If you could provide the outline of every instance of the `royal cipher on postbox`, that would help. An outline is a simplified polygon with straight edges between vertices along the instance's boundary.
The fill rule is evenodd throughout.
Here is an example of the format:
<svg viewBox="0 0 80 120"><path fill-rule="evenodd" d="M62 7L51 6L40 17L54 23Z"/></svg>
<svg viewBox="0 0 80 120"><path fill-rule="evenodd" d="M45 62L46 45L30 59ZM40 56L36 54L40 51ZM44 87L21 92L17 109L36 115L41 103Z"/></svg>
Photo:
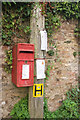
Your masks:
<svg viewBox="0 0 80 120"><path fill-rule="evenodd" d="M18 87L20 87L33 86L34 82L34 46L33 44L21 43L16 44L18 45L14 45L12 54L13 58L12 67L12 82Z"/></svg>

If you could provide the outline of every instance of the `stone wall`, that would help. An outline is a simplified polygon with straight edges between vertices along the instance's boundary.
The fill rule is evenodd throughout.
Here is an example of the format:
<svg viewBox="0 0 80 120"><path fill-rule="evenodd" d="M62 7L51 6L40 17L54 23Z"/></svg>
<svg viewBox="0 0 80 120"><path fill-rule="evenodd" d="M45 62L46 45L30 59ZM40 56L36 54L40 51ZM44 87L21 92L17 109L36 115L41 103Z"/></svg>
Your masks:
<svg viewBox="0 0 80 120"><path fill-rule="evenodd" d="M2 47L0 42L0 118L2 118L2 104L1 106L2 98Z"/></svg>
<svg viewBox="0 0 80 120"><path fill-rule="evenodd" d="M60 106L62 102L66 97L66 92L76 85L77 85L77 81L78 67L78 56L74 57L73 54L73 52L78 51L78 44L76 38L74 36L74 30L76 22L74 21L67 22L61 21L61 26L59 30L54 34L53 35L50 39L54 39L54 41L57 47L58 53L58 60L56 55L52 56L54 57L51 57L47 55L46 64L46 68L49 63L51 67L52 66L53 66L50 72L50 76L48 80L47 79L45 84L46 84L45 88L46 96L48 99L48 107L50 111L54 111L55 110ZM27 88L19 88L15 87L11 81L11 74L7 74L3 68L2 77L2 98L1 102L3 111L3 117L6 118L8 117L10 112L14 106L21 98L26 96L28 91L27 92ZM2 46L2 60L3 58L2 64L6 63L5 62L5 60L4 60L6 56L5 53L5 49L9 49L7 48ZM48 50L50 49L54 49L53 47L49 47L49 41L48 44ZM71 42L66 42L69 41ZM48 62L49 61L51 62Z"/></svg>
<svg viewBox="0 0 80 120"><path fill-rule="evenodd" d="M56 48L58 52L58 53L57 57L55 54L53 57L50 57L47 55L46 65L49 64L52 66L53 66L50 72L50 76L48 80L46 80L46 86L45 88L46 96L48 99L48 107L50 111L55 111L62 103L62 101L66 99L66 92L71 89L71 88L76 86L78 82L78 56L74 57L73 54L74 52L78 52L78 42L76 38L74 36L74 30L75 26L77 23L76 21L72 21L68 22L61 21L61 26L59 30L58 32L57 30L57 32L53 34L52 38L49 39L54 39L54 43L55 43L57 47ZM48 50L52 49L55 50L52 46L51 49L48 45ZM50 63L48 62L49 60L51 61Z"/></svg>
<svg viewBox="0 0 80 120"><path fill-rule="evenodd" d="M4 67L3 67L5 64L5 59L6 57L5 50L9 50L10 48L6 46L2 46L2 101L1 102L2 108L3 112L2 110L3 116L2 114L3 118L8 118L11 111L14 106L19 100L27 95L28 91L27 87L19 88L18 88L13 84L11 78L12 80L11 75L12 74L9 74L4 71ZM17 40L20 42L21 40L22 39Z"/></svg>

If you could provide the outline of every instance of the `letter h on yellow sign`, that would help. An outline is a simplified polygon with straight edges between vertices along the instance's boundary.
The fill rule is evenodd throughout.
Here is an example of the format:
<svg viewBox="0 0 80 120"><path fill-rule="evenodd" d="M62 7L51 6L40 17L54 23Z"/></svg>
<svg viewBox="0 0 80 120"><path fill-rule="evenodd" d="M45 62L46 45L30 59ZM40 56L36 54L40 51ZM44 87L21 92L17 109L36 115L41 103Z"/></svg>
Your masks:
<svg viewBox="0 0 80 120"><path fill-rule="evenodd" d="M33 97L43 97L43 84L34 84L33 89Z"/></svg>

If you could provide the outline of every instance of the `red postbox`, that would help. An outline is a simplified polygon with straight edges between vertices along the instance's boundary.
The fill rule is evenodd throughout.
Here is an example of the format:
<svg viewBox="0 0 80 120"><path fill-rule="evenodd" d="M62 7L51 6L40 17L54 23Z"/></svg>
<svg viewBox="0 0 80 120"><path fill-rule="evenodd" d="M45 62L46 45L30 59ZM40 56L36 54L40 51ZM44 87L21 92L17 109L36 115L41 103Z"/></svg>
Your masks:
<svg viewBox="0 0 80 120"><path fill-rule="evenodd" d="M12 71L12 82L18 87L20 87L33 86L34 80L34 46L33 44L21 43L16 44L18 45L14 45L12 54L13 58Z"/></svg>

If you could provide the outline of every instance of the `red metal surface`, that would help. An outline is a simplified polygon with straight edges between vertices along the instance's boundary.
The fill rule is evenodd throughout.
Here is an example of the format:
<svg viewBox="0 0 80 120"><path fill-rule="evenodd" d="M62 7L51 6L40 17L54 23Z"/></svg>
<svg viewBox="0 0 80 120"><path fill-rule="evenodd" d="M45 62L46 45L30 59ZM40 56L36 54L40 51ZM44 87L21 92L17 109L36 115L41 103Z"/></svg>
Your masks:
<svg viewBox="0 0 80 120"><path fill-rule="evenodd" d="M12 82L18 87L20 87L33 86L34 82L34 45L32 44L23 43L19 43L13 47L13 51L12 54L13 58L12 71ZM29 65L29 79L22 79L22 65L26 65L24 64ZM27 64L26 62L27 60Z"/></svg>
<svg viewBox="0 0 80 120"><path fill-rule="evenodd" d="M40 60L44 60L46 58L35 58L35 60L39 59Z"/></svg>

